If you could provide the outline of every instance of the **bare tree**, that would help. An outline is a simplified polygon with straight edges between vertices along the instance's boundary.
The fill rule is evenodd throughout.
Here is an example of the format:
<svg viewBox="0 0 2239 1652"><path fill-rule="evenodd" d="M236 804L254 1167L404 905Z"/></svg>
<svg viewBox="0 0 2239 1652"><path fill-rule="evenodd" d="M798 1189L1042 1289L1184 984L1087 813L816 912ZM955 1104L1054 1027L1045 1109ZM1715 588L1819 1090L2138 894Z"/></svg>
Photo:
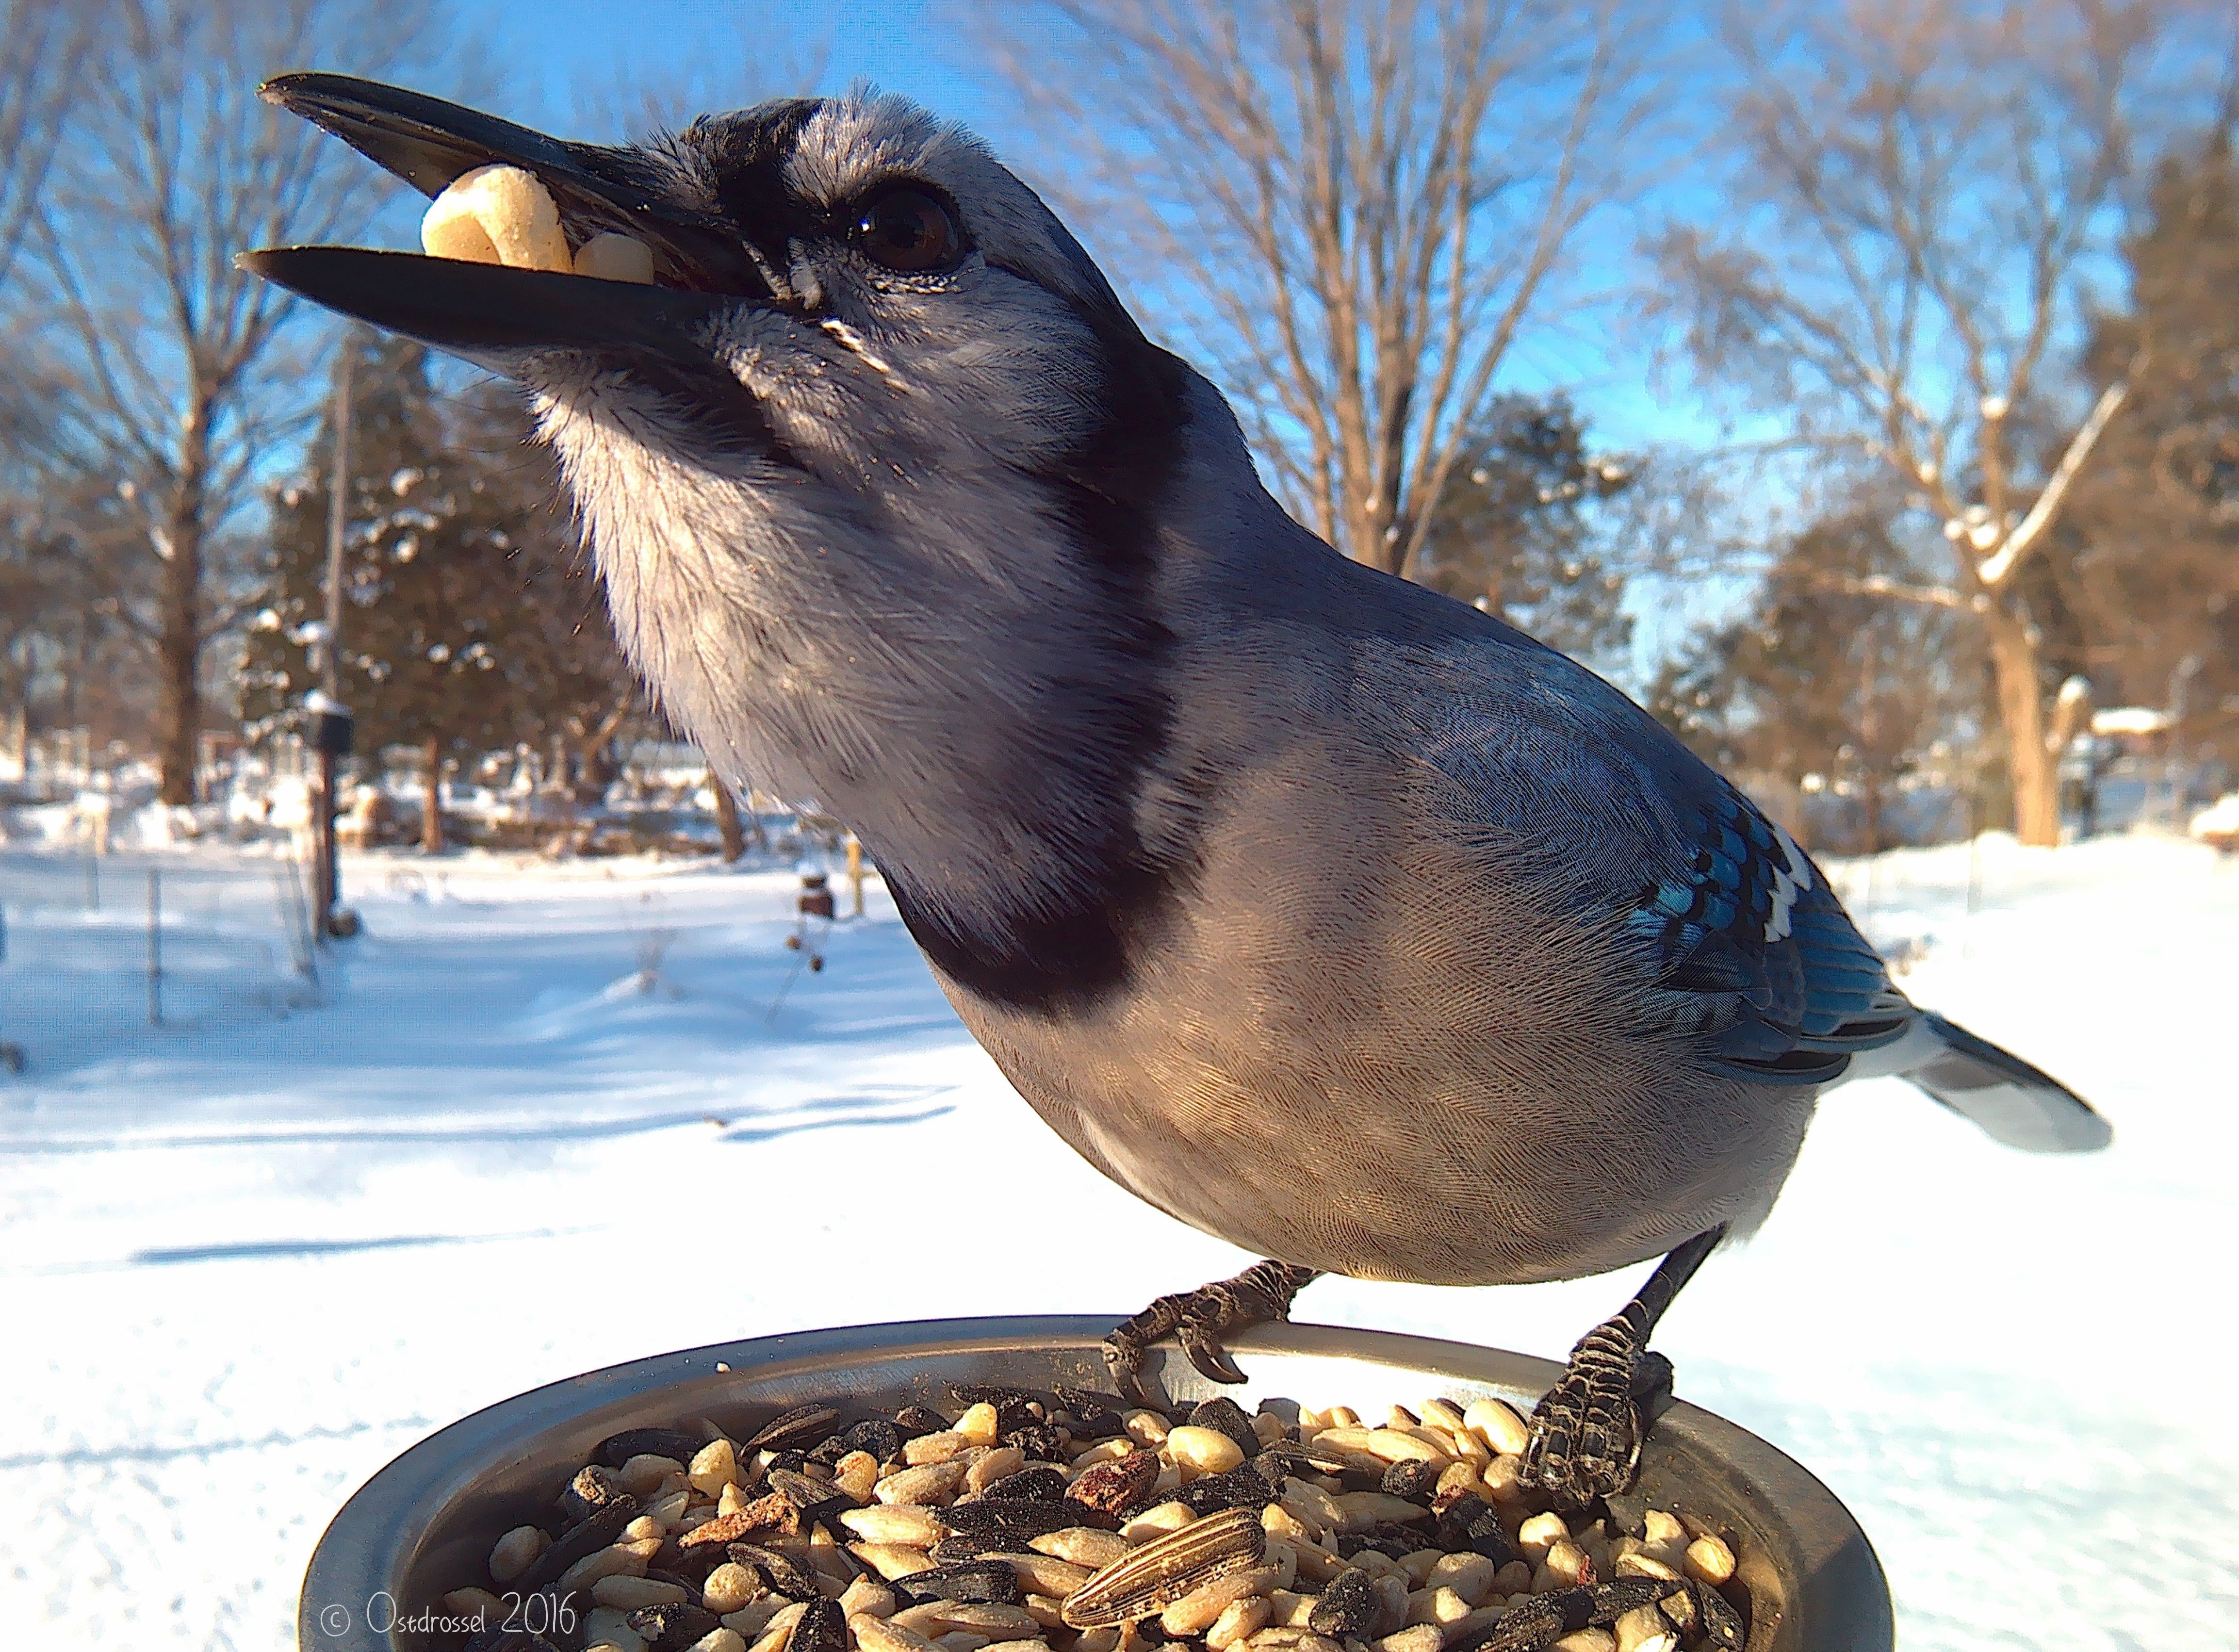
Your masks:
<svg viewBox="0 0 2239 1652"><path fill-rule="evenodd" d="M1698 368L1784 426L1788 440L1832 465L1894 479L1915 522L1947 541L1943 577L1917 581L1870 575L1842 589L1947 608L1977 628L1991 663L2021 839L2056 843L2059 719L2029 575L2143 363L2133 360L2070 408L2061 374L2118 238L2143 105L2172 90L2156 70L2176 26L2171 7L2149 0L1917 0L1894 7L1811 8L1769 17L1763 3L1729 11L1724 34L1743 76L1731 124L1734 163L1715 228L1676 228L1659 238L1664 293L1685 322Z"/></svg>
<svg viewBox="0 0 2239 1652"><path fill-rule="evenodd" d="M1651 9L1519 0L1244 0L1209 6L1182 0L994 0L1008 23L1009 74L1066 153L1086 153L1088 173L1055 183L1097 228L1129 240L1133 271L1156 319L1222 381L1285 502L1342 551L1391 572L1415 571L1439 499L1521 338L1546 335L1584 228L1647 169L1636 140L1651 114Z"/></svg>
<svg viewBox="0 0 2239 1652"><path fill-rule="evenodd" d="M7 161L0 169L0 282L5 281L62 140L71 105L80 90L80 74L90 35L90 0L0 0L0 153Z"/></svg>
<svg viewBox="0 0 2239 1652"><path fill-rule="evenodd" d="M42 407L55 454L83 474L107 476L134 512L144 552L157 563L152 600L128 604L123 615L156 660L160 706L158 753L167 802L190 802L203 700L200 673L204 646L233 620L212 584L256 501L260 469L301 423L323 385L305 355L318 338L289 331L293 304L279 289L234 269L233 255L258 245L346 237L373 214L386 187L337 144L259 103L255 89L269 73L325 58L373 74L397 63L423 33L429 12L421 0L102 0L95 52L76 80L73 132L42 193L26 247L20 302L42 322L14 366L20 390Z"/></svg>

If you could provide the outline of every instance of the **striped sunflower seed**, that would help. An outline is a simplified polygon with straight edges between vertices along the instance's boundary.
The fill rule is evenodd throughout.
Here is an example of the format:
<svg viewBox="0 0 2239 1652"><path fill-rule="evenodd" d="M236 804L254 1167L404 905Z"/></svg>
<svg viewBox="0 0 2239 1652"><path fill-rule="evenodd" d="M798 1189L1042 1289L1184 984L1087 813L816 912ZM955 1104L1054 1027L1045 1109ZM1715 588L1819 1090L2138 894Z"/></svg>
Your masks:
<svg viewBox="0 0 2239 1652"><path fill-rule="evenodd" d="M1188 1524L1100 1569L1062 1604L1065 1623L1077 1629L1116 1626L1153 1616L1209 1582L1257 1563L1265 1553L1266 1537L1257 1509L1232 1509Z"/></svg>

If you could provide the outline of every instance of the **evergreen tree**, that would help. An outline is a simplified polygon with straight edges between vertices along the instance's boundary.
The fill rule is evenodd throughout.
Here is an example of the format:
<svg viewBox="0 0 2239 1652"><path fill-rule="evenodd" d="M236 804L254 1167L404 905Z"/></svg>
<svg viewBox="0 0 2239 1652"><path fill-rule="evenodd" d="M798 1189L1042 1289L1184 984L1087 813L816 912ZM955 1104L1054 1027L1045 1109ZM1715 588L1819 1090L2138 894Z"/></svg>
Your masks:
<svg viewBox="0 0 2239 1652"><path fill-rule="evenodd" d="M2097 318L2085 359L2089 374L2098 385L2129 369L2135 388L2109 440L2108 462L2078 502L2084 545L2077 556L2076 602L2087 610L2094 638L2090 673L2103 701L2170 707L2185 713L2188 739L2201 747L2220 747L2227 762L2239 763L2239 163L2229 125L2164 158L2156 171L2142 229L2125 245L2130 299L2126 310Z"/></svg>
<svg viewBox="0 0 2239 1652"><path fill-rule="evenodd" d="M1649 708L1714 766L1804 787L1816 776L1854 805L1855 819L1828 824L1828 846L1876 852L1901 839L1890 810L1897 787L1927 761L1931 746L1971 711L1979 692L1980 667L1967 656L1957 616L1939 607L1900 600L1874 587L1914 582L1920 574L1891 534L1887 514L1862 507L1814 524L1785 542L1743 617L1699 632L1658 673L1649 694Z"/></svg>
<svg viewBox="0 0 2239 1652"><path fill-rule="evenodd" d="M1622 610L1624 580L1598 547L1598 506L1614 499L1634 485L1630 468L1588 450L1585 426L1562 396L1542 401L1514 395L1492 401L1443 488L1416 577L1432 587L1492 612L1542 641L1580 658L1606 660L1622 653L1630 640L1631 622Z"/></svg>
<svg viewBox="0 0 2239 1652"><path fill-rule="evenodd" d="M340 654L341 697L355 716L361 753L407 745L419 752L425 780L422 841L432 853L443 844L438 788L443 764L538 740L580 719L585 699L611 701L622 673L589 581L563 578L570 554L550 502L549 474L520 446L520 420L485 396L448 401L430 386L425 350L404 340L353 335L348 347L356 352ZM245 713L256 730L278 727L297 714L302 693L316 684L302 627L323 615L329 478L316 471L277 494L266 605L252 629L243 670ZM308 457L316 463L332 453L332 431L322 432Z"/></svg>

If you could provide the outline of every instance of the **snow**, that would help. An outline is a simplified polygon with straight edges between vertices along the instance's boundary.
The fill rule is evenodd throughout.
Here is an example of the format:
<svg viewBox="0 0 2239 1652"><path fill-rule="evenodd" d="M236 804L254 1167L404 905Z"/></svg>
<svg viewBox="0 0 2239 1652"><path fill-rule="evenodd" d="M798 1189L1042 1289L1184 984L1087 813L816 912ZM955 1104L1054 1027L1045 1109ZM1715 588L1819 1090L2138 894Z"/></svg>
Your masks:
<svg viewBox="0 0 2239 1652"><path fill-rule="evenodd" d="M2172 719L2169 712L2156 708L2136 707L2119 707L2093 712L2090 721L2090 732L2096 735L2109 736L2125 734L2142 735L2164 732L2171 726ZM2067 685L2063 684L2063 699L2067 699ZM2082 692L2088 694L2090 689L2087 682ZM2070 682L2083 680L2071 678Z"/></svg>
<svg viewBox="0 0 2239 1652"><path fill-rule="evenodd" d="M0 1289L16 1338L0 1379L0 1626L24 1643L280 1649L291 1643L294 1591L318 1532L349 1492L396 1452L468 1410L577 1370L682 1345L847 1321L1004 1312L1123 1312L1249 1259L1142 1206L1075 1159L1007 1087L940 999L874 881L868 919L834 929L824 972L794 972L791 871L734 874L704 865L346 858L345 880L369 931L309 982L293 969L270 858L203 847L112 859L90 912L82 861L46 850L0 851L10 951L0 972L0 1032L30 1045L31 1071L0 1085ZM1784 1201L1756 1241L1714 1260L1664 1322L1681 1391L1788 1450L1844 1497L1875 1540L1892 1580L1907 1649L2222 1648L2239 1620L2239 1422L2230 1403L2229 1191L2239 1123L2219 1034L2229 1016L2239 864L2175 839L2133 837L2040 853L1994 839L1830 869L1875 938L1912 959L1908 990L2070 1079L2115 1120L2115 1148L2082 1159L2010 1154L1895 1080L1857 1085L1829 1098ZM1301 1317L1490 1342L1554 1357L1624 1298L1635 1274L1561 1285L1471 1291L1321 1281L1300 1301ZM165 870L166 1025L145 1024L144 866ZM691 1236L741 1218L771 1238L757 1266L674 1265Z"/></svg>
<svg viewBox="0 0 2239 1652"><path fill-rule="evenodd" d="M2189 835L2197 839L2223 839L2239 840L2239 792L2226 793L2209 807L2197 813L2192 817L2189 828Z"/></svg>

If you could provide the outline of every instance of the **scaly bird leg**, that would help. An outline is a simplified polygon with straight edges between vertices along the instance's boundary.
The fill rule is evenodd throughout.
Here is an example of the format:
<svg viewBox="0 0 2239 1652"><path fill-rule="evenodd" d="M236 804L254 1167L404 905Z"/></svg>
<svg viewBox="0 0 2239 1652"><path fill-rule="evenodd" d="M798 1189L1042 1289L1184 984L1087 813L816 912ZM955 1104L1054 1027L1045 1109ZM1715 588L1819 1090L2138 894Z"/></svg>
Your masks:
<svg viewBox="0 0 2239 1652"><path fill-rule="evenodd" d="M1588 1333L1574 1347L1565 1377L1540 1400L1532 1415L1522 1477L1548 1491L1560 1509L1578 1509L1629 1487L1637 1471L1644 1432L1670 1399L1671 1378L1670 1361L1646 1350L1646 1343L1659 1318L1726 1231L1723 1225L1694 1237L1671 1252L1624 1310Z"/></svg>
<svg viewBox="0 0 2239 1652"><path fill-rule="evenodd" d="M1196 1369L1215 1383L1239 1383L1247 1380L1222 1346L1225 1335L1259 1324L1284 1321L1298 1291L1319 1275L1318 1271L1269 1260L1257 1264L1230 1280L1208 1284L1193 1291L1161 1297L1112 1332L1105 1341L1106 1359L1120 1393L1140 1401L1145 1397L1139 1379L1144 1354L1151 1344L1173 1333Z"/></svg>

